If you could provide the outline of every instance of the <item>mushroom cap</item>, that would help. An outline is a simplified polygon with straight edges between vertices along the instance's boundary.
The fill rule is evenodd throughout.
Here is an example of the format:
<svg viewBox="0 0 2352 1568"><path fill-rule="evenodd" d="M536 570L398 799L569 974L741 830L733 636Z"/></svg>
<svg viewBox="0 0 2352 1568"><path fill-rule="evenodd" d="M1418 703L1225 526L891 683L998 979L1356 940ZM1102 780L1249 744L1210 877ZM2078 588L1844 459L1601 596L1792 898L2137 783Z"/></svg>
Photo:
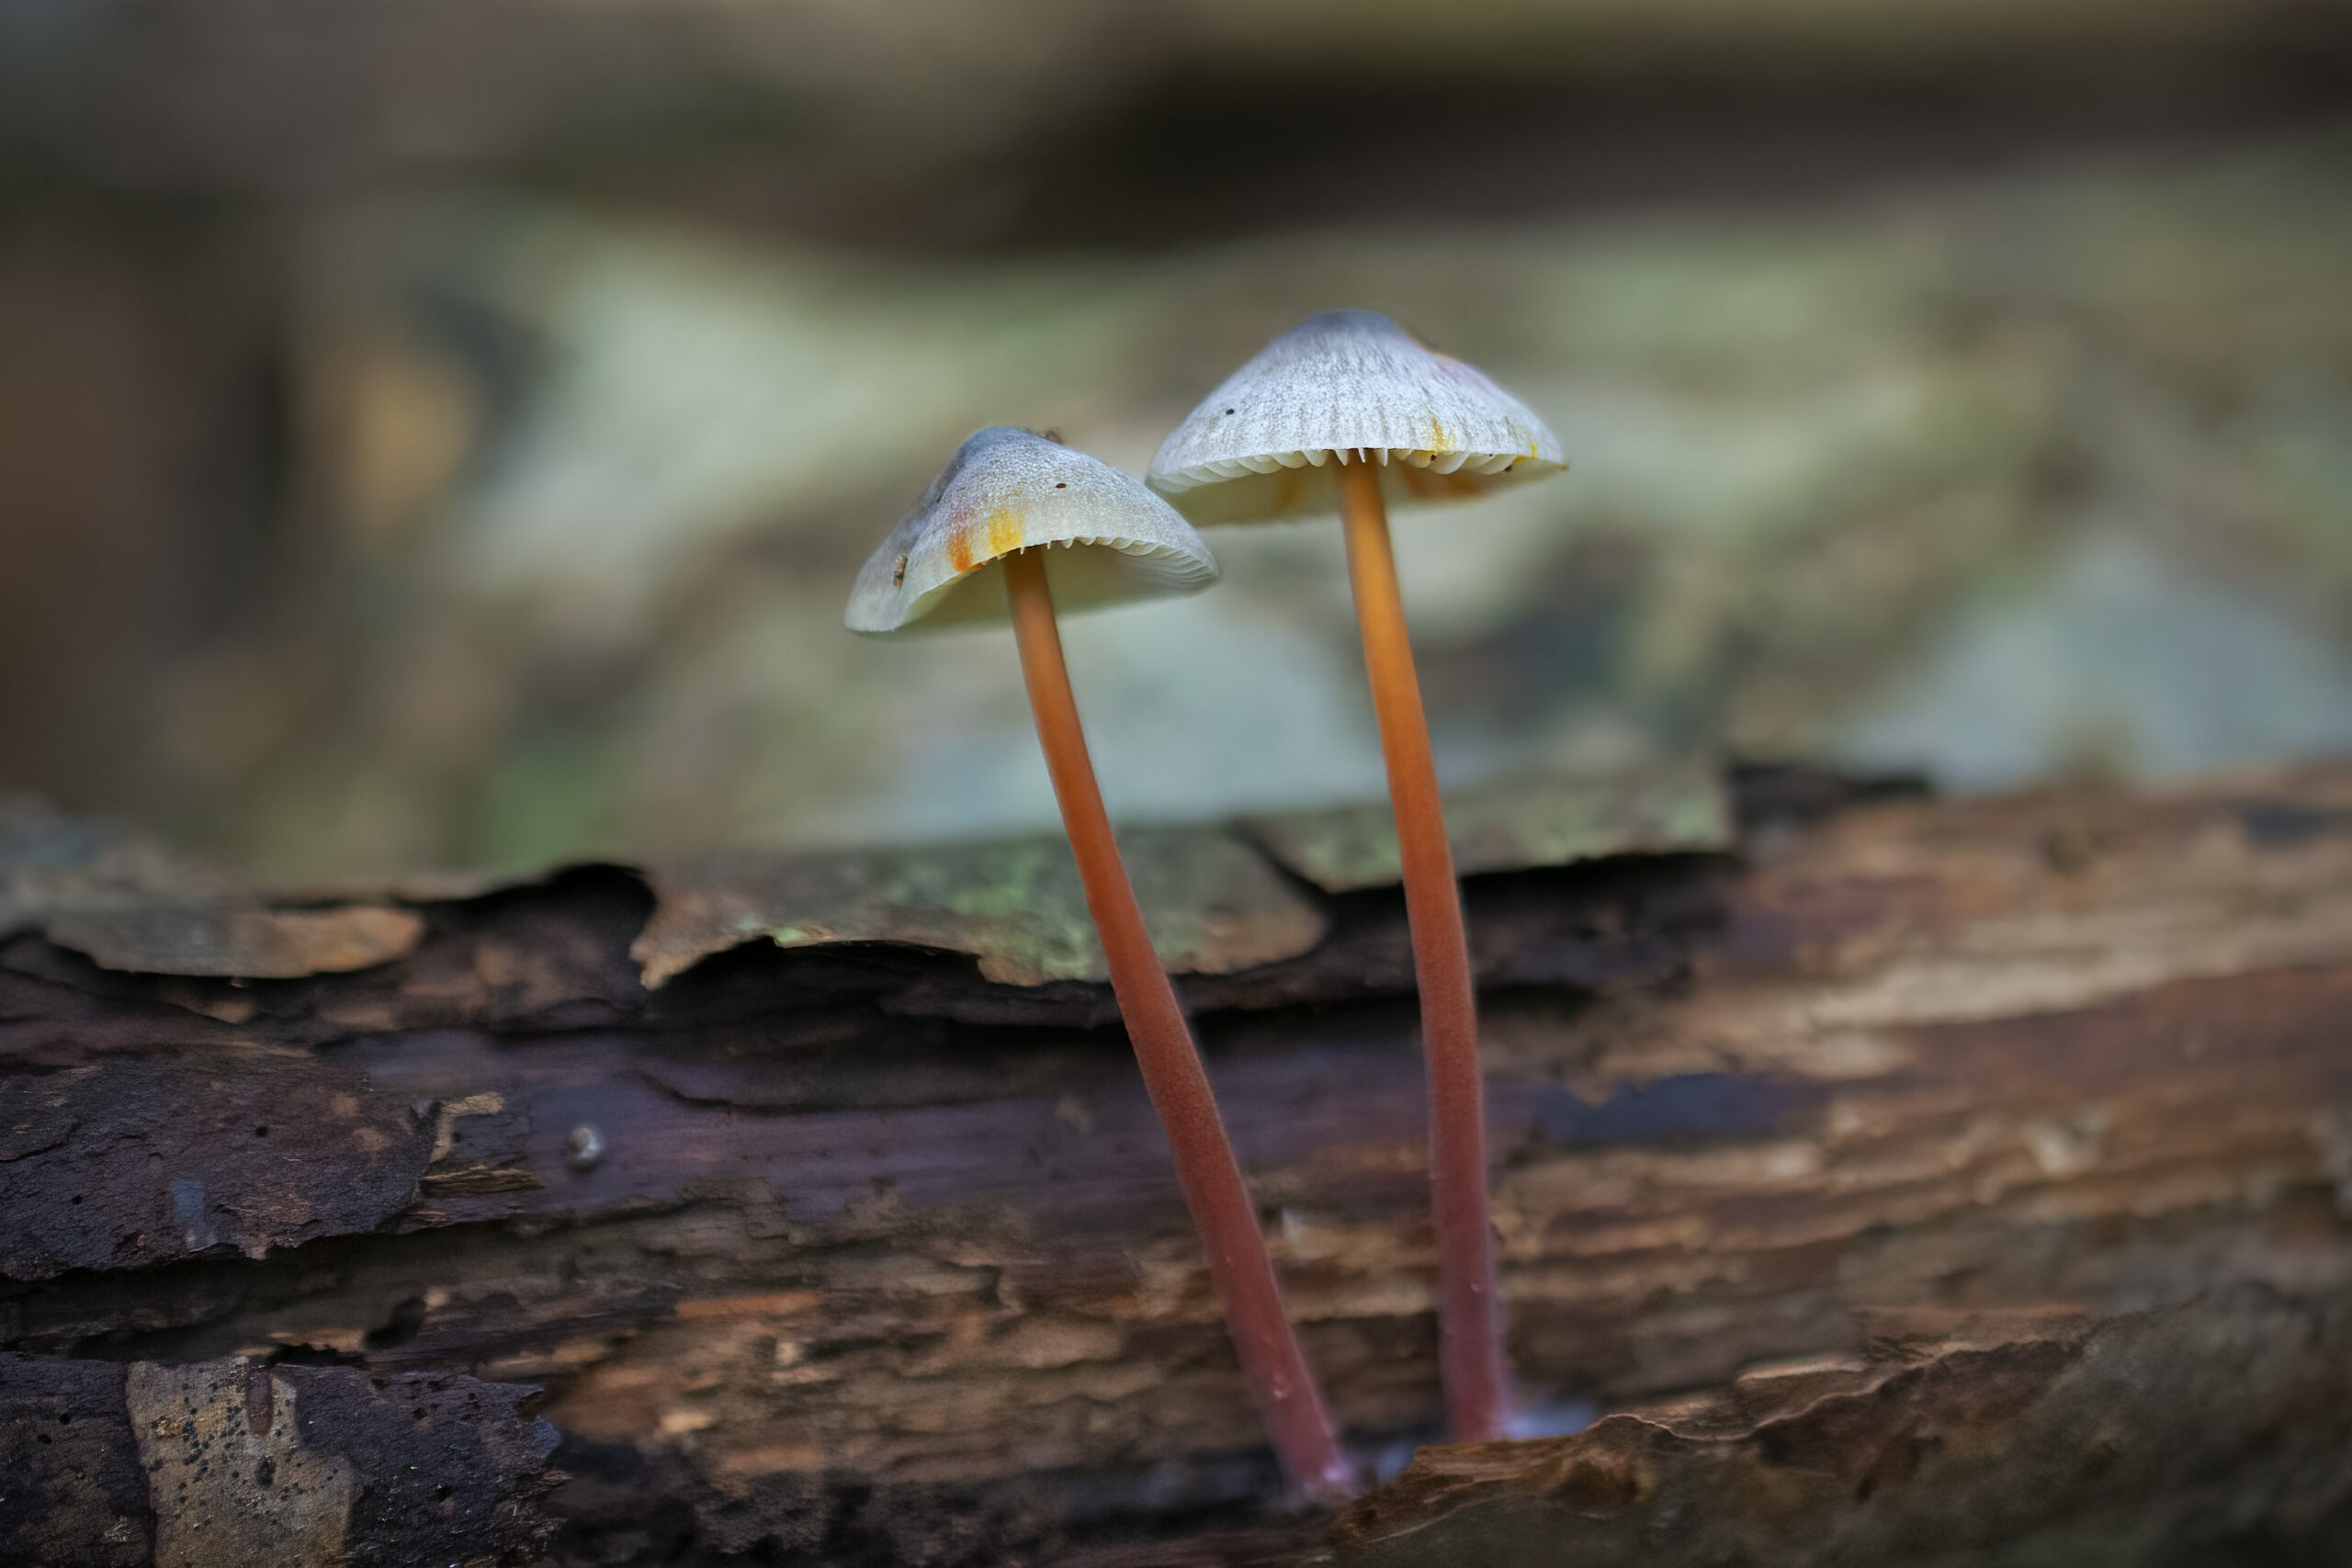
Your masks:
<svg viewBox="0 0 2352 1568"><path fill-rule="evenodd" d="M1475 367L1423 346L1386 316L1363 310L1318 311L1274 340L1215 390L1160 446L1148 479L1195 524L1259 521L1337 509L1336 465L1364 460L1384 466L1389 497L1406 503L1475 498L1504 484L1555 474L1567 466L1557 438L1540 418Z"/></svg>
<svg viewBox="0 0 2352 1568"><path fill-rule="evenodd" d="M964 443L917 503L864 565L853 588L844 619L852 631L886 635L919 622L933 627L1009 616L1001 559L1024 548L1059 546L1046 555L1047 579L1058 609L1195 592L1215 581L1218 570L1204 541L1172 507L1127 473L1025 430L998 425L979 431Z"/></svg>

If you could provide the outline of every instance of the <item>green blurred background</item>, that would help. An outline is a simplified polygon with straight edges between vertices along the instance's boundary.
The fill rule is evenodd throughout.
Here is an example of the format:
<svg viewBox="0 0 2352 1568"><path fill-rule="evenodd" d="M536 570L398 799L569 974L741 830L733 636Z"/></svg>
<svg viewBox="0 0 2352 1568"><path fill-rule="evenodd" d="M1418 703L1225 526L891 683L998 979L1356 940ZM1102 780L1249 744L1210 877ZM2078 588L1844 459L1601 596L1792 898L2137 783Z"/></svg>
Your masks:
<svg viewBox="0 0 2352 1568"><path fill-rule="evenodd" d="M660 854L712 845L968 838L1052 820L1008 638L981 631L873 643L839 626L854 567L972 427L1024 423L1136 471L1191 404L1271 334L1315 308L1369 306L1487 367L1555 424L1573 471L1480 505L1399 517L1401 563L1447 778L1721 755L1921 771L1962 791L2086 774L2140 779L2352 749L2352 7L2335 0L1466 0L1446 6L1189 0L877 6L833 0L188 0L163 5L0 2L0 778L83 811L131 817L278 880ZM1377 794L1381 776L1332 525L1310 523L1214 534L1227 580L1204 597L1072 619L1070 652L1114 812L1168 820Z"/></svg>

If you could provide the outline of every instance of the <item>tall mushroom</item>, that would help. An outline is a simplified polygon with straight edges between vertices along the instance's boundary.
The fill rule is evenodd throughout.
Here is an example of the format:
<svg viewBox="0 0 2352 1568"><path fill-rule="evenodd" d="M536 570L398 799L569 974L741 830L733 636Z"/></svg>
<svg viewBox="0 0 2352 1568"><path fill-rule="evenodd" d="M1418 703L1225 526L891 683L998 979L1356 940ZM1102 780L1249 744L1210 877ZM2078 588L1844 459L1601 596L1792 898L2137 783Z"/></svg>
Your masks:
<svg viewBox="0 0 2352 1568"><path fill-rule="evenodd" d="M1216 566L1198 535L1166 503L1128 475L1024 430L993 426L971 436L859 573L844 618L851 630L871 634L1008 615L1012 622L1037 733L1125 1025L1149 1095L1170 1140L1181 1188L1203 1242L1231 1338L1276 1452L1293 1485L1308 1497L1334 1500L1353 1491L1353 1477L1283 1304L1263 1235L1185 1017L1152 944L1106 815L1084 739L1057 631L1057 607L1193 592L1215 581Z"/></svg>
<svg viewBox="0 0 2352 1568"><path fill-rule="evenodd" d="M1556 472L1566 466L1556 437L1532 412L1472 366L1426 348L1385 316L1357 310L1317 313L1275 339L1212 393L1160 446L1148 479L1196 524L1255 521L1340 509L1351 584L1396 820L1420 1000L1430 1088L1432 1210L1439 1260L1441 1366L1453 1432L1463 1441L1502 1437L1509 1404L1487 1205L1484 1098L1478 1065L1476 1004L1462 910L1389 538L1384 490L1407 502L1478 497L1498 485Z"/></svg>

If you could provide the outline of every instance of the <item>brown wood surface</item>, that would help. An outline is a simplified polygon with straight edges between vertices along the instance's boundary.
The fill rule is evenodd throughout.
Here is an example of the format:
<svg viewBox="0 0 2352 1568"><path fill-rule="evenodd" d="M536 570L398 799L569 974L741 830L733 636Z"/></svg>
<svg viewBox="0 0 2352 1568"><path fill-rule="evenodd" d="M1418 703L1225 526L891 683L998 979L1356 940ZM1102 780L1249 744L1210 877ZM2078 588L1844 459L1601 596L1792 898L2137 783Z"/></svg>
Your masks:
<svg viewBox="0 0 2352 1568"><path fill-rule="evenodd" d="M379 1454L350 1436L412 1374L496 1404L497 1419L418 1400L413 1425L450 1439L401 1463L498 1479L502 1501L452 1560L900 1562L1471 1561L1528 1527L1566 1561L1856 1561L1890 1540L1922 1562L2102 1561L2030 1556L2088 1521L2206 1489L2159 1543L2223 1562L2317 1561L2352 1492L2331 1367L2352 1284L2352 772L2315 767L2147 797L2093 788L1966 804L1859 796L1805 774L1745 780L1740 855L1634 855L1469 881L1513 1371L1538 1425L1638 1409L1567 1440L1439 1451L1337 1524L1269 1515L1272 1472L1135 1068L1093 984L988 982L970 955L878 942L721 953L648 993L628 953L655 897L633 874L593 869L465 899L386 898L423 918L405 954L372 968L266 980L122 973L29 930L0 945L0 1347L1 1562L201 1562L149 1406L175 1397L243 1446L202 1507L264 1506L280 1473L311 1476L303 1562L382 1561ZM1438 1416L1420 1077L1402 901L1393 888L1314 897L1329 931L1303 955L1182 982L1307 1346L1355 1451L1393 1468ZM1920 1433L1949 1428L1985 1496L2055 1451L2117 1457L2040 1510L1986 1508L1982 1540L1921 1526L1905 1498L1952 1496ZM271 1450L250 1391L276 1380L312 1419ZM2286 1346L2257 1377L2214 1347ZM1443 1547L1461 1510L1506 1535ZM2111 1433L2036 1416L2114 1406ZM2178 1400L2098 1395L2174 1381ZM1621 1532L1578 1558L1576 1530ZM52 1440L78 1409L75 1458Z"/></svg>

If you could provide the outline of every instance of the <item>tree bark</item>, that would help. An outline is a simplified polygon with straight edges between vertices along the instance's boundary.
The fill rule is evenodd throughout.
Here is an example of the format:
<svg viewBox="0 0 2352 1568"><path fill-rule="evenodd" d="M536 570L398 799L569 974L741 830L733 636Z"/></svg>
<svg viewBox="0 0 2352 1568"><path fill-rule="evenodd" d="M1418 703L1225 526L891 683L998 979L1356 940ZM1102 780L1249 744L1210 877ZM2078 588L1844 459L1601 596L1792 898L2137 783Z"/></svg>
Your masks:
<svg viewBox="0 0 2352 1568"><path fill-rule="evenodd" d="M1437 1450L1339 1520L1286 1517L1158 1132L1098 983L1005 984L938 910L784 920L678 968L657 947L723 874L585 868L521 887L243 905L112 861L103 898L33 876L35 834L0 843L0 1455L44 1479L0 1501L0 1561L208 1562L192 1521L297 1510L310 1562L398 1561L370 1519L422 1529L450 1497L448 1557L597 1563L717 1560L735 1551L829 1562L1412 1561L1436 1545L1506 1562L1531 1538L1560 1562L1924 1562L2240 1560L2346 1540L2343 1355L2352 1277L2352 768L2309 768L2145 797L2091 788L1959 804L1869 794L1799 773L1744 774L1730 852L1615 854L1469 877L1510 1351L1528 1427L1583 1436ZM1239 905L1195 922L1216 940L1280 928L1285 955L1175 965L1307 1348L1355 1452L1393 1470L1439 1421L1420 1076L1403 904L1393 886L1330 893L1285 874L1263 880L1278 920ZM1173 864L1271 852L1281 835L1204 832ZM411 1455L368 1436L396 1406L435 1442ZM169 1450L164 1416L233 1450L220 1466ZM2165 1521L2143 1558L2120 1558L2124 1517ZM302 1422L273 1438L256 1412L291 1405Z"/></svg>

